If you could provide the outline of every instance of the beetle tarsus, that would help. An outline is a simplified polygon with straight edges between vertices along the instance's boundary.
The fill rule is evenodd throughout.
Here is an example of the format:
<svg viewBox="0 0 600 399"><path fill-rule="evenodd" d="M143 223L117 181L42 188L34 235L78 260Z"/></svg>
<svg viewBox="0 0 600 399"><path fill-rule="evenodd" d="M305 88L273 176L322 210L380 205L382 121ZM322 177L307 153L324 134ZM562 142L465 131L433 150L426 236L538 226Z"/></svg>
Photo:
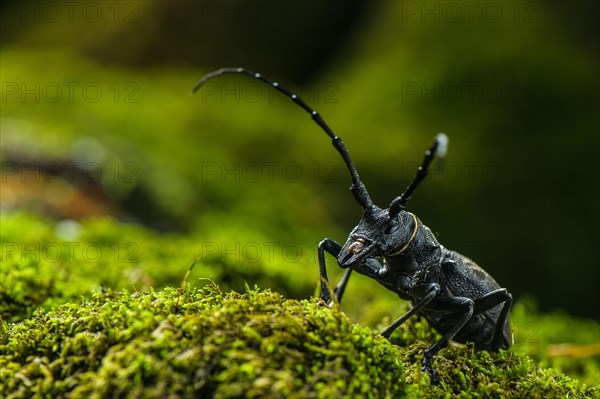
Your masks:
<svg viewBox="0 0 600 399"><path fill-rule="evenodd" d="M422 363L422 367L421 370L425 373L429 374L430 376L430 380L432 384L436 385L440 382L440 378L438 373L436 369L433 368L432 363L432 359L429 357L425 356Z"/></svg>

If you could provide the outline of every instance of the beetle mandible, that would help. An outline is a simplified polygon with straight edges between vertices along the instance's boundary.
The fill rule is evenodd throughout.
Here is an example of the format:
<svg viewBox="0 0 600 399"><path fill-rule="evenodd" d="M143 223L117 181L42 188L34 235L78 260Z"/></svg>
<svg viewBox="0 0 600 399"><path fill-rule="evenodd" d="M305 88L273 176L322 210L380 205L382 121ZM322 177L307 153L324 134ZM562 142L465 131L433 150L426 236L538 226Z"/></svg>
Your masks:
<svg viewBox="0 0 600 399"><path fill-rule="evenodd" d="M396 197L386 210L374 205L343 142L317 113L300 98L284 87L258 73L242 68L223 68L205 75L194 88L194 93L208 80L222 74L237 73L252 77L272 86L306 111L331 139L334 147L340 154L350 173L352 181L350 191L364 211L361 219L343 246L330 238L323 239L318 246L318 257L322 300L331 305L332 299L329 291L325 257L325 252L335 257L339 266L347 270L334 290L335 299L340 303L347 284L353 271L373 279L403 299L411 301L412 308L392 323L379 334L388 339L392 333L411 316L417 314L422 315L443 337L425 350L421 370L430 374L434 383L440 379L432 364L433 357L453 340L461 343L472 342L477 350L490 350L507 349L511 343L509 313L512 303L512 295L472 260L441 245L431 231L412 213L405 211L406 204L416 189L427 175L429 166L435 156L444 157L449 139L442 132L435 137L412 181L400 196Z"/></svg>

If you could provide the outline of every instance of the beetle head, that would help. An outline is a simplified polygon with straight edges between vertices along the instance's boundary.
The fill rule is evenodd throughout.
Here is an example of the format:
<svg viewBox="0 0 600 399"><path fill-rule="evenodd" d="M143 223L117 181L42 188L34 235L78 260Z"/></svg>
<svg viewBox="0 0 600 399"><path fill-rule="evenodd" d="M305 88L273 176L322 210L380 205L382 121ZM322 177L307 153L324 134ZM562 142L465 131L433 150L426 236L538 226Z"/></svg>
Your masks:
<svg viewBox="0 0 600 399"><path fill-rule="evenodd" d="M374 205L365 210L359 223L351 232L346 242L341 249L337 259L339 264L343 269L362 262L366 259L385 255L393 252L399 247L407 242L412 231L409 227L412 220L406 212L401 212L390 218L389 209L381 209Z"/></svg>
<svg viewBox="0 0 600 399"><path fill-rule="evenodd" d="M445 134L439 133L426 153L422 163L412 181L402 194L394 199L388 209L381 209L373 204L365 187L360 180L345 148L341 152L348 164L353 178L353 183L351 190L355 198L364 210L363 216L359 223L352 231L337 257L338 263L342 268L350 267L370 258L394 253L411 241L414 230L408 227L411 223L411 219L404 210L407 203L413 193L428 173L428 168L436 154L442 159L447 151L448 139Z"/></svg>

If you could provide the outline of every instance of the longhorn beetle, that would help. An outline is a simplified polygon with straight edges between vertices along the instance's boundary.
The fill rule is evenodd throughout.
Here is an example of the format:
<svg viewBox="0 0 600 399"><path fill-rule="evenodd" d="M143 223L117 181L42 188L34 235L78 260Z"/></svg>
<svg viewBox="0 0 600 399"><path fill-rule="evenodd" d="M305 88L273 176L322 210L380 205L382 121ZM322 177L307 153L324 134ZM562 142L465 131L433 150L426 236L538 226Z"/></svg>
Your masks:
<svg viewBox="0 0 600 399"><path fill-rule="evenodd" d="M223 68L205 75L194 88L194 93L209 79L228 73L240 73L257 79L272 86L310 114L313 120L331 139L333 145L343 159L351 175L352 183L350 190L364 211L358 225L353 229L344 246L329 238L323 239L318 246L318 257L321 282L321 299L331 306L332 300L329 290L325 257L325 252L337 258L338 265L346 271L334 290L335 299L340 303L350 277L353 271L373 279L402 298L411 301L412 308L392 323L379 334L387 338L412 315L421 314L443 337L425 350L421 370L430 374L434 383L439 382L439 377L432 365L432 358L452 340L462 343L473 342L476 349L495 350L508 348L511 343L511 333L508 314L512 304L512 296L505 288L501 288L493 278L473 261L458 253L447 249L438 242L432 232L412 213L405 211L406 204L419 185L427 175L429 166L435 156L444 157L449 142L445 134L439 133L427 151L415 176L403 193L392 201L388 209L382 209L374 205L343 142L324 121L321 116L296 95L277 83L259 74L243 68Z"/></svg>

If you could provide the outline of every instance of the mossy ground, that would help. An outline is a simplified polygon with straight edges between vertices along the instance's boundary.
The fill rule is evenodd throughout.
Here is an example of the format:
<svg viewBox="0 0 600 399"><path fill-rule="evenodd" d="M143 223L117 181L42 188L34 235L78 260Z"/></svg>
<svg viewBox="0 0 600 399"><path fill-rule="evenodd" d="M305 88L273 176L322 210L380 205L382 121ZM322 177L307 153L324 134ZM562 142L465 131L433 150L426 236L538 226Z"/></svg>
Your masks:
<svg viewBox="0 0 600 399"><path fill-rule="evenodd" d="M433 337L426 325L416 322L400 333L395 345L377 336L375 331L351 322L338 308L329 309L318 301L285 299L277 293L255 289L242 294L221 292L216 286L208 284L204 289L192 289L177 302L177 290L96 293L77 304L65 304L52 311L40 311L21 323L2 323L0 387L8 398L51 397L208 397L223 398L246 397L274 398L397 397L557 397L593 397L598 391L550 369L541 368L529 358L506 351L495 354L473 351L470 346L450 347L435 363L442 377L442 383L434 387L418 367L422 352Z"/></svg>
<svg viewBox="0 0 600 399"><path fill-rule="evenodd" d="M40 312L23 323L3 326L2 355L2 388L12 397L71 395L75 397L213 397L220 398L243 397L355 397L369 394L375 397L401 396L406 386L399 350L384 340L376 339L370 329L351 323L343 313L309 301L284 300L281 295L267 291L250 290L246 294L224 293L212 286L185 294L177 307L177 290L96 294L79 305L64 305L51 312Z"/></svg>
<svg viewBox="0 0 600 399"><path fill-rule="evenodd" d="M158 235L138 226L128 226L103 218L82 223L76 242L80 247L93 243L107 253L93 262L79 251L53 258L49 253L23 253L20 246L45 248L50 243L64 243L57 238L56 222L22 214L2 214L2 268L0 272L0 391L4 397L221 397L299 397L417 397L516 397L598 397L598 355L550 357L547 349L558 342L578 348L597 344L598 323L591 321L573 319L563 313L539 315L530 304L520 302L513 311L514 349L498 353L476 352L468 345L453 345L442 352L434 361L443 381L434 387L420 369L423 350L438 337L423 319L413 318L393 334L391 342L377 337L377 331L407 305L395 299L388 304L384 291L365 284L359 300L384 297L371 308L349 296L343 307L327 308L316 299L287 299L277 291L244 288L244 281L274 286L285 293L309 291L316 286L316 274L293 268L267 268L262 275L234 262L219 263L216 268L198 264L178 304L176 288L192 258L194 239L175 235ZM140 244L135 263L114 258L114 242L134 242ZM222 289L200 277L210 275L223 280Z"/></svg>

